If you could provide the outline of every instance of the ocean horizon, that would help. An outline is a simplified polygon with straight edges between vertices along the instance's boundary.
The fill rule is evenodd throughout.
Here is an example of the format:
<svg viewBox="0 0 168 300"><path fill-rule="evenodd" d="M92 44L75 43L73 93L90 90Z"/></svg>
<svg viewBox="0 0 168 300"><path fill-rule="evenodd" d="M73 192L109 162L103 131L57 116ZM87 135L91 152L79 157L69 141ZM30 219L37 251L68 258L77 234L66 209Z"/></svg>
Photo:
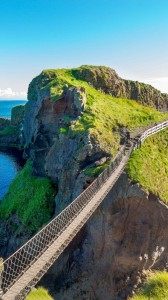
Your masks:
<svg viewBox="0 0 168 300"><path fill-rule="evenodd" d="M27 100L6 100L0 99L0 117L7 118L11 118L11 112L12 108L18 105L22 105L26 104Z"/></svg>

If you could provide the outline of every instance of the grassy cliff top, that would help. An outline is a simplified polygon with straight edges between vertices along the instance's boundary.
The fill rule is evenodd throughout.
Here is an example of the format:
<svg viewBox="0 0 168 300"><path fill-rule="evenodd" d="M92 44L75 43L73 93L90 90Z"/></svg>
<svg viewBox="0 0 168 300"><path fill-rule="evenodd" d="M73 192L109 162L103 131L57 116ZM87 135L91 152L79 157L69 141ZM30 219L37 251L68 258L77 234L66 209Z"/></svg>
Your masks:
<svg viewBox="0 0 168 300"><path fill-rule="evenodd" d="M167 203L168 203L168 128L158 133L147 138L140 148L133 152L129 161L127 165L126 169L131 179L136 182L139 182L145 189L150 191L159 196L160 199Z"/></svg>
<svg viewBox="0 0 168 300"><path fill-rule="evenodd" d="M111 78L118 81L120 79L114 70L105 67L81 66L83 67L72 69L44 70L40 75L33 79L29 86L28 99L31 100L36 101L39 96L47 93L53 101L56 101L62 97L65 90L69 87L84 87L86 93L87 101L85 109L77 122L73 125L69 126L68 130L71 130L73 138L76 135L83 135L84 132L88 131L97 141L101 143L103 149L113 155L117 151L120 140L120 136L117 131L122 128L126 128L132 132L136 127L140 126L144 127L148 125L168 118L168 114L161 113L149 107L141 105L137 101L119 97L117 98L105 93L100 89L96 89L89 83L81 79L81 76L82 72L87 73L87 70L91 70L94 74L98 69L98 74L96 78L97 81L105 80L110 73Z"/></svg>
<svg viewBox="0 0 168 300"><path fill-rule="evenodd" d="M144 287L137 295L130 299L131 300L149 300L147 299L154 300L164 300L168 299L168 272L156 272L148 279L146 284Z"/></svg>

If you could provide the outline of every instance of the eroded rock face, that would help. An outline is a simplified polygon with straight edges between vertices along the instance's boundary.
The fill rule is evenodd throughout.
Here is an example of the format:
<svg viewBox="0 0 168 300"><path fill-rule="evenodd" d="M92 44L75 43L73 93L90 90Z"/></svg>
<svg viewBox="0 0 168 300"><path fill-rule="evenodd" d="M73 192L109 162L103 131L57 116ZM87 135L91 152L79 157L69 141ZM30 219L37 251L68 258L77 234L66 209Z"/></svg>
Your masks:
<svg viewBox="0 0 168 300"><path fill-rule="evenodd" d="M105 67L96 67L82 66L82 68L77 72L77 76L83 80L87 81L89 83L102 92L109 94L115 97L119 97L124 95L125 93L125 86L123 81L118 75L115 70Z"/></svg>
<svg viewBox="0 0 168 300"><path fill-rule="evenodd" d="M58 186L58 193L56 198L57 210L59 211L72 201L75 197L79 195L88 184L89 178L84 175L84 168L92 166L96 166L96 162L104 157L105 160L110 157L110 150L107 154L102 150L102 146L92 137L86 131L82 136L79 134L74 135L67 129L72 125L81 117L84 110L87 99L85 88L81 87L76 87L61 81L57 74L51 71L47 72L43 72L31 82L29 86L28 97L29 101L26 105L24 117L24 131L25 157L32 159L32 171L34 175L41 176L48 176ZM114 70L104 67L94 67L84 66L80 68L71 70L73 75L83 80L88 82L103 93L108 93L116 97L122 97L137 99L144 103L153 105L160 109L166 109L168 101L162 101L163 95L158 91L147 85L144 85L136 82L126 81L120 78Z"/></svg>
<svg viewBox="0 0 168 300"><path fill-rule="evenodd" d="M11 125L15 127L20 127L21 123L22 124L24 116L24 112L25 106L23 105L20 105L13 107L11 113Z"/></svg>
<svg viewBox="0 0 168 300"><path fill-rule="evenodd" d="M84 109L86 101L86 93L84 87L74 87L68 86L58 100L53 101L47 92L43 93L41 91L37 94L35 99L30 99L26 106L24 122L24 133L26 145L25 148L25 154L32 159L33 164L32 169L34 175L47 176L58 186L58 193L56 197L56 208L58 213L61 210L83 191L84 186L87 181L87 176L84 176L81 172L86 166L109 154L102 152L101 145L91 138L88 132L85 132L83 136L79 135L73 136L68 131L68 126L75 123L81 115Z"/></svg>
<svg viewBox="0 0 168 300"><path fill-rule="evenodd" d="M11 119L0 118L0 147L14 147L19 149L22 148L24 142L23 131L23 127L24 109L24 105L20 105L15 107L12 109Z"/></svg>
<svg viewBox="0 0 168 300"><path fill-rule="evenodd" d="M0 130L4 130L8 125L9 127L11 123L10 119L5 118L1 117L0 120Z"/></svg>
<svg viewBox="0 0 168 300"><path fill-rule="evenodd" d="M98 67L82 66L78 72L77 71L77 76L82 79L86 81L102 92L109 94L115 97L124 97L124 98L137 100L143 104L149 105L161 111L168 111L168 95L160 92L160 91L147 84L142 83L137 81L125 80L118 76L118 74L113 69L105 67Z"/></svg>
<svg viewBox="0 0 168 300"><path fill-rule="evenodd" d="M113 300L126 299L130 295L137 285L141 283L141 274L143 270L153 269L157 268L162 269L166 266L168 251L168 207L164 204L154 195L145 193L137 184L131 184L126 174L123 174L118 181L115 186L78 235L66 250L43 278L39 285L43 285L47 287L54 297L54 299L61 300L78 299Z"/></svg>
<svg viewBox="0 0 168 300"><path fill-rule="evenodd" d="M8 257L12 254L25 243L29 238L30 240L31 235L16 214L11 214L13 215L8 218L8 220L0 220L0 257L3 257L4 259Z"/></svg>

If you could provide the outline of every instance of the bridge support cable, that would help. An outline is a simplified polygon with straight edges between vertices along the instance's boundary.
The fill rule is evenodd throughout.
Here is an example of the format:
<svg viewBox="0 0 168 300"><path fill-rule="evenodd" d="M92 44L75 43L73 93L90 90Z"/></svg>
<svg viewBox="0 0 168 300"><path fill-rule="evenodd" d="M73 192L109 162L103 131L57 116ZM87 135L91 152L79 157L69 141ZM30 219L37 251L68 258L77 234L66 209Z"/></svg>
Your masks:
<svg viewBox="0 0 168 300"><path fill-rule="evenodd" d="M76 235L107 195L123 171L132 151L138 148L141 143L149 136L162 130L168 126L168 120L147 130L142 134L135 145L129 144L122 146L114 159L111 163L93 182L89 187L85 190L69 205L56 217L25 244L6 260L3 262L2 281L2 288L4 293L1 297L2 300L24 299L27 294L37 283Z"/></svg>

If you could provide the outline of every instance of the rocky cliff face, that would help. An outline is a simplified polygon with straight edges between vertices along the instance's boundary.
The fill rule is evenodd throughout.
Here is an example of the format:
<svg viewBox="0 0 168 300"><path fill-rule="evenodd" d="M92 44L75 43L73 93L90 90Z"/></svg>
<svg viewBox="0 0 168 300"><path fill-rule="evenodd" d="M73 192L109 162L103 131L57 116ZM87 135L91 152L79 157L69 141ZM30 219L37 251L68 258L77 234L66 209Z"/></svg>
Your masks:
<svg viewBox="0 0 168 300"><path fill-rule="evenodd" d="M101 145L92 138L87 131L82 135L73 136L72 132L68 132L68 126L75 124L82 114L84 110L86 102L86 93L84 87L74 87L70 86L65 88L63 92L56 101L52 101L49 91L45 90L45 92L38 91L38 85L39 79L37 79L37 86L33 81L29 88L30 99L26 106L24 121L24 134L26 143L25 148L25 154L32 159L33 164L32 171L34 175L47 176L58 186L58 193L56 197L56 202L57 212L61 210L83 191L84 186L88 184L89 178L80 172L88 165L93 164L103 157L109 157L109 154L103 152ZM36 94L31 92L35 89ZM43 79L46 83L47 78ZM35 98L31 97L33 93Z"/></svg>
<svg viewBox="0 0 168 300"><path fill-rule="evenodd" d="M161 109L167 109L168 100L168 96L163 96L160 92L149 86L133 82L125 81L118 76L115 71L109 68L101 67L92 67L84 66L80 68L71 70L71 84L67 79L67 74L62 77L58 73L51 70L43 72L32 81L29 86L28 95L29 100L25 107L24 122L25 156L31 158L32 162L32 171L34 175L43 176L47 176L58 186L58 193L56 197L56 208L59 212L78 195L82 192L85 187L94 179L84 172L85 168L105 164L111 157L111 152L114 146L109 144L105 151L102 143L95 138L95 135L91 135L88 130L83 130L83 132L75 135L69 128L76 124L82 117L85 110L87 99L86 91L85 87L80 86L76 86L72 83L76 78L88 83L103 93L107 93L113 96L118 97L132 98Z"/></svg>
<svg viewBox="0 0 168 300"><path fill-rule="evenodd" d="M73 76L64 79L52 70L43 72L30 83L28 95L29 100L25 107L24 120L22 124L23 113L19 113L10 123L6 120L0 120L3 133L0 137L0 143L10 137L9 129L16 129L17 133L12 137L15 144L24 145L25 156L32 159L32 173L38 176L48 176L58 188L58 193L55 200L57 213L61 210L86 188L93 179L91 172L85 172L88 167L91 171L94 166L103 167L113 156L112 151L115 146L115 152L123 141L128 130L127 125L136 121L139 124L135 116L140 114L140 107L133 116L130 107L126 107L124 111L130 111L123 123L124 114L119 117L112 113L117 107L119 101L114 103L110 111L103 111L102 119L107 112L107 116L99 128L96 124L97 120L93 110L97 109L99 114L103 109L104 103L99 109L95 106L91 110L88 104L98 100L90 91L86 92L85 86L87 82L101 92L100 97L105 93L109 94L115 97L122 97L134 99L142 103L150 105L160 110L167 110L168 96L163 94L151 87L140 83L124 80L119 77L114 70L102 67L84 67L69 71ZM132 184L124 173L115 186L73 242L47 274L40 284L44 284L52 293L56 299L94 299L99 300L103 299L112 300L125 299L141 280L141 273L143 269L147 270L151 267L155 268L158 264L161 269L167 262L168 241L167 234L168 225L167 220L168 207L159 201L154 195L145 193L137 184ZM0 242L1 250L0 255L5 256L17 249L30 235L17 216L13 215L7 221L1 220L0 225ZM149 118L148 124L155 122L154 114L151 109L148 116L148 111L142 111L141 119ZM98 139L94 131L90 133L89 129L95 127L100 138L103 134L103 125L105 128L104 140ZM76 78L81 79L85 82L83 86L73 84ZM108 147L103 146L104 141L108 143ZM20 233L15 229L21 226ZM75 125L82 119L80 126ZM117 122L112 122L113 115ZM7 130L8 134L6 136L3 130ZM110 96L108 104L113 100ZM76 131L70 130L76 126Z"/></svg>
<svg viewBox="0 0 168 300"><path fill-rule="evenodd" d="M6 258L13 254L14 252L30 239L31 235L31 234L23 223L16 214L12 214L8 219L4 220L0 219L0 257Z"/></svg>
<svg viewBox="0 0 168 300"><path fill-rule="evenodd" d="M161 111L168 111L168 95L162 93L158 90L147 84L141 83L137 81L125 80L118 76L114 69L103 67L96 67L82 66L79 71L76 71L75 74L78 77L86 81L102 92L109 94L115 97L123 97L129 99L133 99L145 105L148 105L157 109Z"/></svg>
<svg viewBox="0 0 168 300"><path fill-rule="evenodd" d="M11 119L0 118L0 147L12 147L21 148L23 143L23 124L24 110L24 106L22 105L18 105L20 106L17 106L12 109L11 118Z"/></svg>
<svg viewBox="0 0 168 300"><path fill-rule="evenodd" d="M163 269L167 263L168 247L168 207L160 201L155 195L144 192L138 184L132 184L125 173L123 174L109 194L78 235L68 247L58 260L48 272L39 284L47 287L55 299L59 300L79 299L112 300L127 299L142 281L143 279L142 273L150 269Z"/></svg>

